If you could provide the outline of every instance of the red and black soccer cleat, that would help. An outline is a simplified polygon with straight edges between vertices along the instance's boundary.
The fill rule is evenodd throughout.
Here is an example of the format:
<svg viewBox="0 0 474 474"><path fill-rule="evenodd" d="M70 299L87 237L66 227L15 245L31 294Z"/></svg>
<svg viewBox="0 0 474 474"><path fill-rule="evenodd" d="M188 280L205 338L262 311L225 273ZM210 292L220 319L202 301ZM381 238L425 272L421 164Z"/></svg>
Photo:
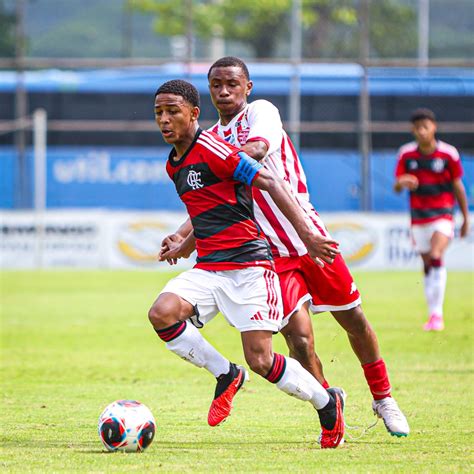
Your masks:
<svg viewBox="0 0 474 474"><path fill-rule="evenodd" d="M333 406L318 411L321 423L322 432L320 438L320 444L322 449L335 448L344 442L344 430L345 426L343 414L344 406L344 390L337 388L326 389L335 402L331 404Z"/></svg>
<svg viewBox="0 0 474 474"><path fill-rule="evenodd" d="M217 382L214 399L211 404L208 414L208 424L211 426L216 426L223 422L230 414L232 407L232 402L235 395L249 377L246 369L231 363L229 373L219 376Z"/></svg>

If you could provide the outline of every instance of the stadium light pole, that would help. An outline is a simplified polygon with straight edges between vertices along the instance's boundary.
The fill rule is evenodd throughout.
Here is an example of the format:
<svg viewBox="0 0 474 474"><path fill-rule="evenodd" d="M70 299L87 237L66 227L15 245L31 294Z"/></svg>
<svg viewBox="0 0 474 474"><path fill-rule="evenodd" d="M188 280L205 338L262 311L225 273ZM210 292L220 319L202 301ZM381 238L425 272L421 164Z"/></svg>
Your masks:
<svg viewBox="0 0 474 474"><path fill-rule="evenodd" d="M359 7L360 37L360 56L359 61L362 67L363 73L359 96L359 132L358 136L359 146L359 150L361 157L361 199L360 206L363 211L371 211L371 165L370 160L371 146L370 123L370 99L368 85L368 65L370 49L369 28L369 0L360 0Z"/></svg>
<svg viewBox="0 0 474 474"><path fill-rule="evenodd" d="M289 112L290 134L295 147L298 152L300 148L300 120L301 106L300 73L301 75L300 67L302 56L302 4L301 0L292 0L291 23L291 34L290 55L292 66L292 74L290 84Z"/></svg>

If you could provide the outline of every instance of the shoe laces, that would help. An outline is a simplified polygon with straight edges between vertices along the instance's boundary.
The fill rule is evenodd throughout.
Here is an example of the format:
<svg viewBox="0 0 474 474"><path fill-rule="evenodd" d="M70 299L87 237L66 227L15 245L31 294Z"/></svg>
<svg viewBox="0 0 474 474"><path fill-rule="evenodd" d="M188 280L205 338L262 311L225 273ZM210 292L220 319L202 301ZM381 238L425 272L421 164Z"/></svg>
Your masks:
<svg viewBox="0 0 474 474"><path fill-rule="evenodd" d="M377 425L380 418L376 417L375 422L367 426L357 425L350 425L346 422L344 423L345 429L344 439L354 441L358 440L364 436L372 429ZM321 443L322 434L321 432L318 438L318 443ZM357 432L357 434L352 434L351 432Z"/></svg>
<svg viewBox="0 0 474 474"><path fill-rule="evenodd" d="M346 423L345 424L345 437L349 439L354 441L359 439L363 437L368 431L372 429L377 425L379 418L377 417L374 423L371 424L367 426L357 425L350 425ZM356 431L359 433L356 435L354 435L349 432L351 431Z"/></svg>
<svg viewBox="0 0 474 474"><path fill-rule="evenodd" d="M396 402L393 398L389 397L386 398L376 402L377 413L378 411L379 406L387 415L392 416L398 419L401 419L401 412Z"/></svg>

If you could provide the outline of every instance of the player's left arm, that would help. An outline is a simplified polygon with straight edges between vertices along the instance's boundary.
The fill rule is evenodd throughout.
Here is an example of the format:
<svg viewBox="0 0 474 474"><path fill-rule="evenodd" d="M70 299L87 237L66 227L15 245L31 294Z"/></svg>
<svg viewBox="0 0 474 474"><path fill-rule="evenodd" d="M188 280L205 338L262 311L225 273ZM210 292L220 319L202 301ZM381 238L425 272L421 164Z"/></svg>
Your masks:
<svg viewBox="0 0 474 474"><path fill-rule="evenodd" d="M467 236L469 231L469 218L468 203L465 188L461 178L456 178L458 179L453 180L453 190L463 217L463 222L460 233L461 237Z"/></svg>
<svg viewBox="0 0 474 474"><path fill-rule="evenodd" d="M246 184L251 185L268 192L276 204L295 229L299 236L306 246L311 257L315 260L318 265L323 266L322 260L327 263L333 263L335 256L341 252L337 247L338 243L331 239L325 237L315 231L304 212L301 208L286 182L279 178L274 176L261 165L243 152L237 154L239 158L238 164L234 172L234 178Z"/></svg>
<svg viewBox="0 0 474 474"><path fill-rule="evenodd" d="M452 147L449 155L448 164L448 169L450 173L452 181L454 194L458 203L460 209L463 216L463 223L461 227L460 234L461 238L467 236L469 229L469 213L466 192L463 183L461 179L463 175L463 168L458 150Z"/></svg>

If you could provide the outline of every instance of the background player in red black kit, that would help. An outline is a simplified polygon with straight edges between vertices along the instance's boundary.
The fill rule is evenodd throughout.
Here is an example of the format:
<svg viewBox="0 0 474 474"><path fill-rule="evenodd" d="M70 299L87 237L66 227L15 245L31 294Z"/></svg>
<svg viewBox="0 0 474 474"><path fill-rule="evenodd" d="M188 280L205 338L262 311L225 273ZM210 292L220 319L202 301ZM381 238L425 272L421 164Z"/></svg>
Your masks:
<svg viewBox="0 0 474 474"><path fill-rule="evenodd" d="M469 220L467 199L465 189L461 179L463 172L459 154L455 147L436 139L436 121L434 113L428 109L417 109L411 115L412 129L415 141L407 144L400 148L396 170L396 179L394 188L397 193L406 188L410 191L411 227L414 244L423 261L425 277L424 285L429 314L424 329L428 331L440 331L444 329L443 306L447 275L443 262L444 253L454 235L453 209L457 199L463 218L460 235L465 238L469 230Z"/></svg>
<svg viewBox="0 0 474 474"><path fill-rule="evenodd" d="M275 385L278 389L303 401L309 401L318 412L322 430L321 448L335 448L342 442L344 433L343 398L340 392L334 389L325 390L314 377L294 359L272 352L272 333L280 329L282 316L280 290L268 243L254 219L250 186L256 186L269 192L279 207L290 220L307 246L310 255L331 262L339 251L335 248L336 242L314 233L286 185L239 149L227 143L214 134L200 129L198 123L199 111L199 95L195 87L186 81L174 80L161 85L155 95L155 119L166 142L173 145L166 168L192 221L197 251L197 263L194 268L182 273L168 282L149 311L149 319L158 335L169 350L198 367L204 367L217 378L215 395L208 414L208 425L216 426L226 419L230 413L233 398L246 379L245 369L232 364L204 339L194 324L203 325L221 311L229 323L240 331L245 358L251 369Z"/></svg>
<svg viewBox="0 0 474 474"><path fill-rule="evenodd" d="M314 339L309 311L309 307L315 312L330 311L347 333L352 347L360 362L374 400L372 406L375 413L384 420L386 428L392 435L405 436L409 434L409 427L405 417L392 397L390 384L386 367L379 350L376 334L367 320L360 305L360 296L352 277L342 257L337 255L333 264L321 267L308 257L306 249L289 222L278 210L269 194L256 189L253 193L256 219L270 243L281 285L285 317L282 332L290 350L290 356L295 358L322 383L326 384L321 364L314 351ZM278 109L265 99L247 103L253 85L246 64L237 57L225 57L218 60L210 67L208 75L211 97L221 119L212 129L227 141L241 147L250 156L261 163L274 175L289 183L298 202L316 231L324 236L329 236L325 226L310 202L304 171L298 156L282 125ZM184 224L177 232L182 239L191 229ZM192 250L188 249L178 255L185 256Z"/></svg>

